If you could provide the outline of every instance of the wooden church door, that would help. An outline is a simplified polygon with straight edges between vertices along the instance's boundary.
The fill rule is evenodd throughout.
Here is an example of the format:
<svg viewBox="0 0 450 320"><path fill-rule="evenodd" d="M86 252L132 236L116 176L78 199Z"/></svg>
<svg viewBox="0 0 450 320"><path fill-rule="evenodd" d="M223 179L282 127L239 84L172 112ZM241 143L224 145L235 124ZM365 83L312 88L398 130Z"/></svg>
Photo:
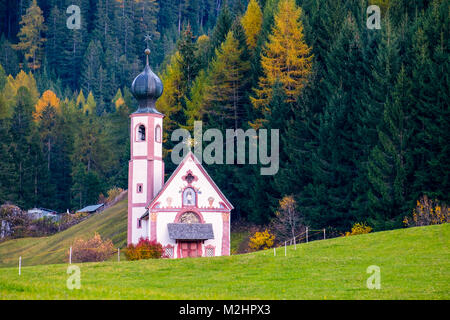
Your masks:
<svg viewBox="0 0 450 320"><path fill-rule="evenodd" d="M182 257L184 258L189 257L200 257L201 255L201 243L197 241L182 241L184 242L180 242L181 248Z"/></svg>

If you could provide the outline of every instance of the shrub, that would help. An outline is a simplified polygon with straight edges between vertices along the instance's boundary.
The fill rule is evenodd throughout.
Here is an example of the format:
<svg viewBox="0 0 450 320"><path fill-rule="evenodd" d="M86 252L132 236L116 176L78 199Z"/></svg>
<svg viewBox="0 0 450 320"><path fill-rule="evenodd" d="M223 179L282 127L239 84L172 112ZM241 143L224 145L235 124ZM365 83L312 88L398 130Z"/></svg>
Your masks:
<svg viewBox="0 0 450 320"><path fill-rule="evenodd" d="M422 226L439 224L446 223L450 222L450 210L446 204L440 202L436 199L431 201L426 195L420 198L417 202L416 208L413 209L412 217L405 217L403 221L406 227Z"/></svg>
<svg viewBox="0 0 450 320"><path fill-rule="evenodd" d="M151 241L145 237L145 239L141 237L137 245L129 244L125 251L125 255L128 260L153 259L163 258L163 248L161 244L155 241Z"/></svg>
<svg viewBox="0 0 450 320"><path fill-rule="evenodd" d="M122 188L116 187L114 187L107 191L107 196L105 197L102 192L99 196L99 198L98 202L101 203L108 204L113 203L116 198L120 196L124 190Z"/></svg>
<svg viewBox="0 0 450 320"><path fill-rule="evenodd" d="M66 213L62 214L60 219L58 223L58 230L61 231L65 230L72 226L77 224L84 220L90 216L90 214L86 212L78 212L74 214Z"/></svg>
<svg viewBox="0 0 450 320"><path fill-rule="evenodd" d="M266 229L265 231L261 232L255 232L255 233L250 239L249 246L254 250L263 250L268 249L272 247L274 243L275 236L272 234Z"/></svg>
<svg viewBox="0 0 450 320"><path fill-rule="evenodd" d="M80 239L76 239L72 247L72 261L77 262L88 262L103 261L110 257L111 255L115 253L114 247L112 241L109 239L102 240L100 235L97 233L95 233L93 238L86 240Z"/></svg>
<svg viewBox="0 0 450 320"><path fill-rule="evenodd" d="M0 239L4 240L17 238L28 237L33 235L30 229L30 226L32 222L30 218L26 212L21 210L20 208L14 205L9 204L5 204L0 206Z"/></svg>
<svg viewBox="0 0 450 320"><path fill-rule="evenodd" d="M372 227L369 226L365 223L355 223L352 228L351 232L347 232L346 231L345 236L349 236L362 234L366 234L371 232L372 231Z"/></svg>

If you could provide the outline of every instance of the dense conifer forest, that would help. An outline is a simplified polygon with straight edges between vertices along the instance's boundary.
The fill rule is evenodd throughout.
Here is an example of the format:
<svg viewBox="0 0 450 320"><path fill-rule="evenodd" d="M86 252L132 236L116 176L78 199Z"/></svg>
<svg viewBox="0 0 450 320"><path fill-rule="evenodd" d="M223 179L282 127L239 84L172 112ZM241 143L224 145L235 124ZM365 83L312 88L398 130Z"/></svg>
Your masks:
<svg viewBox="0 0 450 320"><path fill-rule="evenodd" d="M203 129L280 129L280 169L276 175L260 175L260 165L241 164L237 165L215 164L205 168L235 207L231 218L265 225L270 221L283 197L292 195L306 223L315 228L333 228L339 231L348 230L354 222L366 222L376 230L398 228L422 195L448 203L450 199L449 2L445 0L75 0L0 0L0 204L8 202L24 208L45 207L61 211L72 210L94 203L113 186L127 189L129 150L129 114L138 107L129 90L132 80L144 67L145 36L149 34L150 65L163 81L164 93L157 103L158 110L164 113L164 136L166 180L176 166L169 160L172 147L171 134L177 128L193 129L194 121L203 120ZM372 3L381 7L381 29L368 29L366 9ZM80 7L80 29L68 29L69 5Z"/></svg>

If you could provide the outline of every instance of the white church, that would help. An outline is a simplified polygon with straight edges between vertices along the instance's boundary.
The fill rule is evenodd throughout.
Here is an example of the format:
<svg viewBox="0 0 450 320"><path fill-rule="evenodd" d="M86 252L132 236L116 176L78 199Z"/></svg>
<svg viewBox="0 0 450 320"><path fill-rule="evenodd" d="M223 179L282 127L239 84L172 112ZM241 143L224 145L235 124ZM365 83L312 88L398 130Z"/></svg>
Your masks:
<svg viewBox="0 0 450 320"><path fill-rule="evenodd" d="M156 241L162 244L166 256L173 258L222 256L230 254L230 211L234 208L211 178L192 152L187 154L168 180L164 183L164 163L162 157L162 146L163 114L156 109L155 102L161 95L163 91L163 86L159 77L151 71L148 61L150 50L146 49L147 61L144 71L135 78L130 89L139 104L138 110L131 115L130 155L128 185L128 244L136 244L141 237Z"/></svg>

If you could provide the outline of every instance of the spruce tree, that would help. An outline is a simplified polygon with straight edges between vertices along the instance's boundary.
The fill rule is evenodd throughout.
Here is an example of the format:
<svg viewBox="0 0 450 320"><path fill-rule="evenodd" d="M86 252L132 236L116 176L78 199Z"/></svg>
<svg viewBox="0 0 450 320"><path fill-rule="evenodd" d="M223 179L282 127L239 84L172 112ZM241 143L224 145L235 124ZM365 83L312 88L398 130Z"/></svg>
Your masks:
<svg viewBox="0 0 450 320"><path fill-rule="evenodd" d="M401 222L409 207L408 199L411 189L409 184L412 166L411 151L410 147L412 130L411 115L413 110L412 89L412 83L402 66L393 92L392 99L386 102L383 117L383 122L378 131L379 137L379 145L375 146L369 158L368 171L368 177L371 187L368 192L369 201L370 223L377 229L393 228L401 226Z"/></svg>

